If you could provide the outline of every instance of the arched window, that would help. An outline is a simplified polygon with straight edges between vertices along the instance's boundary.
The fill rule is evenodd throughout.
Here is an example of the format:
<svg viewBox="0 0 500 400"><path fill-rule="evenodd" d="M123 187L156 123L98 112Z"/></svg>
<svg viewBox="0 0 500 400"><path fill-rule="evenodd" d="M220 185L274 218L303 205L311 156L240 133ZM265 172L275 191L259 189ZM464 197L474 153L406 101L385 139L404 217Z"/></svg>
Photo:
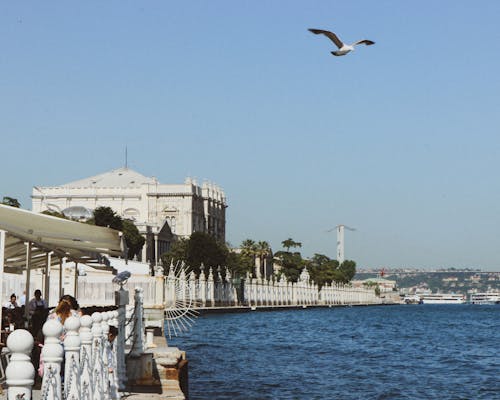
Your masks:
<svg viewBox="0 0 500 400"><path fill-rule="evenodd" d="M123 211L123 216L126 220L127 219L134 221L137 221L139 218L140 214L139 210L138 210L134 208L128 208Z"/></svg>

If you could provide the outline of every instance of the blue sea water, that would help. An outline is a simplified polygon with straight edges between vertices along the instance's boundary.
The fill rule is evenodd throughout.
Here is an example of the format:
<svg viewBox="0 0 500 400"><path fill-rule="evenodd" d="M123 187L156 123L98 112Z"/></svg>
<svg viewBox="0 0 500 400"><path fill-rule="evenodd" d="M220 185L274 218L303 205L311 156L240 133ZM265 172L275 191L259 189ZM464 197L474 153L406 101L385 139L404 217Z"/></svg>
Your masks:
<svg viewBox="0 0 500 400"><path fill-rule="evenodd" d="M169 340L169 344L186 351L189 362L189 400L204 399L408 399L500 399L500 306L458 305L409 305L403 306L346 307L230 314L200 315L191 332Z"/></svg>

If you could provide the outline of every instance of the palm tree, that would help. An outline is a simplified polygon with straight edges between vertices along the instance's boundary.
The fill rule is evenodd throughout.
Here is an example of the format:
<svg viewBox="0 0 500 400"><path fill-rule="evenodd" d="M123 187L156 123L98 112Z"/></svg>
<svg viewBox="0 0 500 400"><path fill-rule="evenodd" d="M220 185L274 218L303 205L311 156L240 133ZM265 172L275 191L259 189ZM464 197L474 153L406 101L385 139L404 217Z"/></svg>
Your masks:
<svg viewBox="0 0 500 400"><path fill-rule="evenodd" d="M267 257L270 254L271 250L269 243L266 241L259 241L256 245L256 256L259 258L260 262L259 264L265 268L264 264ZM264 276L265 274L265 269L264 271Z"/></svg>
<svg viewBox="0 0 500 400"><path fill-rule="evenodd" d="M291 247L295 248L297 247L301 247L301 242L296 242L291 238L289 238L283 241L282 242L283 247L287 249L287 253L288 252Z"/></svg>
<svg viewBox="0 0 500 400"><path fill-rule="evenodd" d="M241 243L240 248L240 253L241 259L243 263L246 267L247 272L253 273L255 265L256 249L256 242L250 239L246 239Z"/></svg>
<svg viewBox="0 0 500 400"><path fill-rule="evenodd" d="M250 239L247 239L242 242L241 247L241 254L245 256L250 256L254 258L256 254L257 246L254 240Z"/></svg>

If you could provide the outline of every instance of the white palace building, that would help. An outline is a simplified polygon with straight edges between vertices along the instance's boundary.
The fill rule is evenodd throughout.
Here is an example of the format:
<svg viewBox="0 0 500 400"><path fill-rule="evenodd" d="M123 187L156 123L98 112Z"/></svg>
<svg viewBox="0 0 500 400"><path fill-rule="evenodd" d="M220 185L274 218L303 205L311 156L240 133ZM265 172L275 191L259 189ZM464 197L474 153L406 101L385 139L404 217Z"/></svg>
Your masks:
<svg viewBox="0 0 500 400"><path fill-rule="evenodd" d="M34 187L32 194L32 211L41 212L46 210L60 212L73 219L80 220L91 218L94 209L103 206L110 207L123 218L132 220L146 240L140 260L154 263L162 253L168 251L171 242L177 238L187 238L194 232L200 231L208 233L220 241L225 242L225 226L226 222L225 211L227 207L225 195L221 188L211 183L203 183L201 187L192 178L187 178L183 184L162 184L154 177L147 177L126 167L117 169L94 176L54 187Z"/></svg>

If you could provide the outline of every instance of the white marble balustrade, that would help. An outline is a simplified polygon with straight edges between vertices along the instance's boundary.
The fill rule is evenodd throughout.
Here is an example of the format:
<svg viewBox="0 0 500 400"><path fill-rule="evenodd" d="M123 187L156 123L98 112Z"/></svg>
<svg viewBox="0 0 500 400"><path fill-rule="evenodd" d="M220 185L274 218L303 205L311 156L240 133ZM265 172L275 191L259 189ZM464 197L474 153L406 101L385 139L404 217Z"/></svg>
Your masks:
<svg viewBox="0 0 500 400"><path fill-rule="evenodd" d="M118 320L118 311L108 311L95 313L91 316L86 315L81 317L73 316L67 318L63 326L57 319L50 319L43 325L44 343L41 353L41 364L43 372L41 391L41 400L60 400L64 399L83 400L114 400L119 398L117 384L117 355L119 351L124 352L123 344L118 343L117 339L111 344L108 339L108 333L111 325L117 326ZM20 398L28 400L32 398L32 387L34 383L35 371L30 358L34 342L32 335L27 330L19 329L12 332L7 339L7 345L11 353L10 361L6 371L8 394L8 399L12 400ZM60 372L64 365L64 375Z"/></svg>

